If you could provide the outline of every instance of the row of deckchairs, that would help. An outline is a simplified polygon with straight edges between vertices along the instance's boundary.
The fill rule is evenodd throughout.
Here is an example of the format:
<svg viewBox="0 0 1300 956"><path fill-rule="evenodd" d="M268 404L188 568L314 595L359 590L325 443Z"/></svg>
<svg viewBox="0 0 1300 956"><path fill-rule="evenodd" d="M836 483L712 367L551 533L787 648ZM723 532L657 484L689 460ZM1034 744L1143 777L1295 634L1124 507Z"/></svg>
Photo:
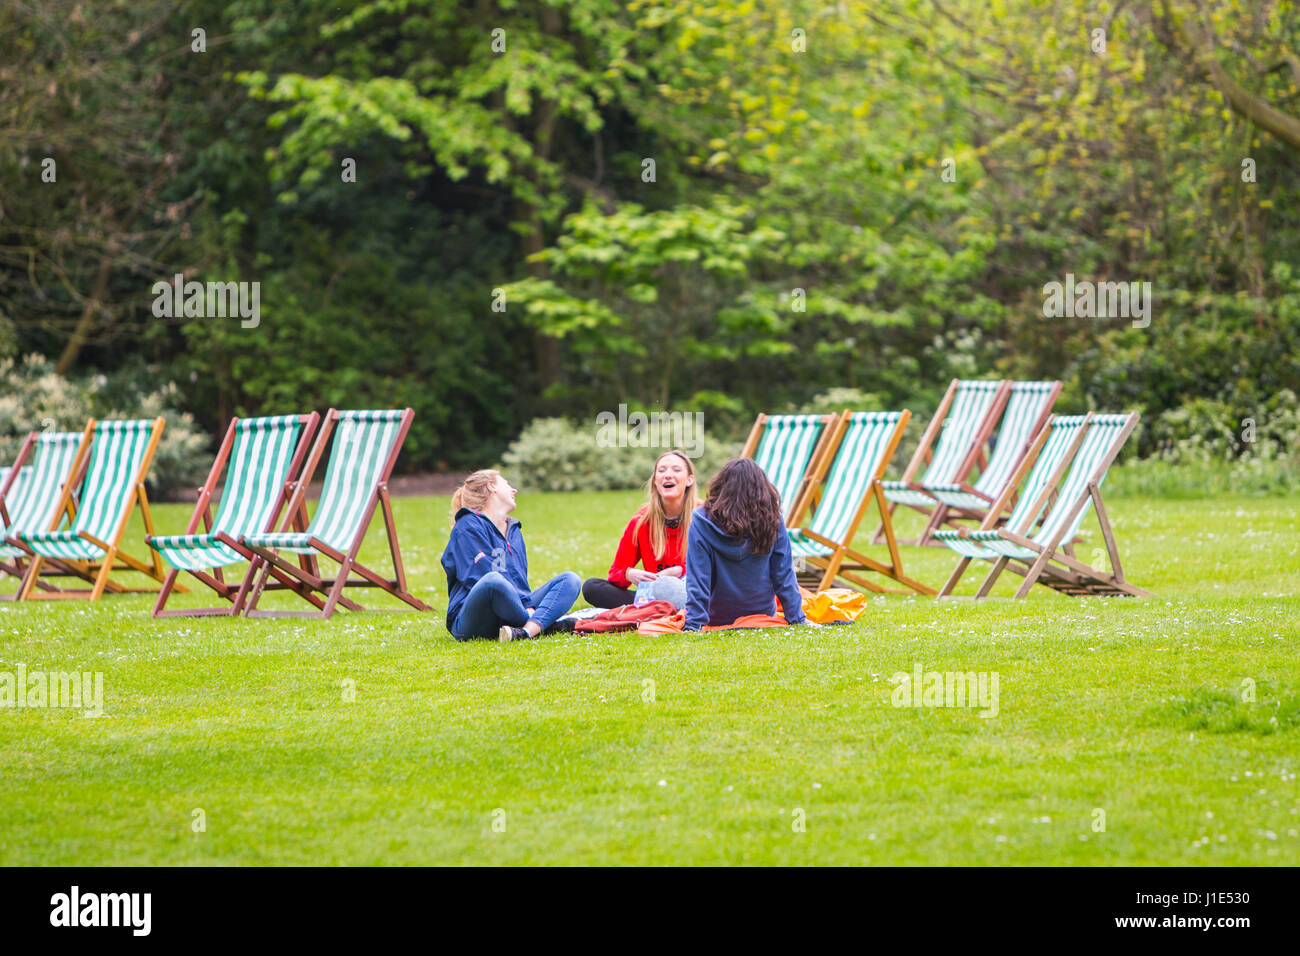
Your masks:
<svg viewBox="0 0 1300 956"><path fill-rule="evenodd" d="M1004 569L1025 577L1015 596L1024 597L1036 582L1068 594L1151 596L1148 592L1126 581L1113 530L1101 496L1101 483L1138 421L1138 414L1089 414L1081 416L1053 416L978 530L937 530L935 537L961 557L957 566L938 596L949 597L973 559L986 559L993 565L975 597L987 597ZM1073 540L1089 509L1095 511L1110 565L1109 571L1085 564L1074 552ZM998 520L1004 509L1011 506L1013 494L1019 496L1005 521Z"/></svg>
<svg viewBox="0 0 1300 956"><path fill-rule="evenodd" d="M755 460L771 479L780 497L794 556L809 570L800 575L800 582L820 589L829 586L838 578L874 592L910 590L933 595L935 590L905 575L881 481L910 420L910 411L895 412L845 412L838 415L760 415L741 453ZM888 546L888 562L875 559L852 547L860 523L874 505L879 513ZM877 583L866 574L881 576L903 586L903 590Z"/></svg>
<svg viewBox="0 0 1300 956"><path fill-rule="evenodd" d="M0 517L4 524L0 546L0 569L21 579L18 591L7 599L99 598L104 592L117 593L132 590L112 579L112 571L135 570L161 581L162 565L156 556L145 562L120 548L129 518L137 503L142 510L146 528L153 529L144 482L165 423L162 418L128 421L90 421L83 432L46 432L28 434L0 490ZM89 587L58 587L50 582L54 579L79 579Z"/></svg>
<svg viewBox="0 0 1300 956"><path fill-rule="evenodd" d="M1112 530L1100 494L1101 481L1137 422L1137 415L1050 416L1061 387L1059 382L953 381L900 480L883 479L910 417L910 412L845 412L839 415L759 415L741 454L762 466L780 495L794 556L803 562L801 582L824 589L839 581L877 592L901 590L865 577L868 573L918 593L935 595L936 591L905 574L892 519L898 505L916 509L928 517L925 531L915 543L949 547L961 562L937 596L948 597L973 559L986 559L994 565L978 596L986 597L1000 574L1007 568L1026 577L1017 597L1039 582L1069 594L1147 594L1124 579ZM1092 568L1074 555L1072 542L1087 511L1095 509L1112 570ZM873 506L880 516L873 544L885 543L887 554L876 560L853 547L860 523Z"/></svg>
<svg viewBox="0 0 1300 956"><path fill-rule="evenodd" d="M953 379L901 479L883 483L891 514L901 504L930 517L916 544L929 545L935 532L946 523L960 527L958 519L982 520L1047 419L1063 385L1058 381L989 381ZM986 447L997 427L997 439L991 453L986 455ZM982 470L973 485L969 479L977 466ZM924 463L925 472L917 475Z"/></svg>
<svg viewBox="0 0 1300 956"><path fill-rule="evenodd" d="M240 419L231 421L184 534L156 536L144 483L163 428L164 420L90 421L84 433L32 433L0 485L0 515L4 523L0 570L22 579L14 599L87 597L130 590L112 578L114 570L137 570L160 582L154 616L225 614L330 616L339 604L352 611L364 608L344 594L346 587L378 587L417 610L432 610L408 591L387 484L414 414L410 410L346 411ZM357 556L376 509L381 510L395 574L385 577L360 562ZM228 602L217 607L166 609L171 594L186 590L177 579L184 572ZM120 546L135 505L140 506L151 556L147 562L126 554ZM268 590L292 591L313 607L312 611L259 611L260 598ZM320 499L308 520L306 492L327 447L331 448ZM55 577L78 577L92 584L88 589L59 588L50 582ZM246 561L249 568L237 579L226 579L224 568ZM328 578L319 568L323 558L339 566Z"/></svg>

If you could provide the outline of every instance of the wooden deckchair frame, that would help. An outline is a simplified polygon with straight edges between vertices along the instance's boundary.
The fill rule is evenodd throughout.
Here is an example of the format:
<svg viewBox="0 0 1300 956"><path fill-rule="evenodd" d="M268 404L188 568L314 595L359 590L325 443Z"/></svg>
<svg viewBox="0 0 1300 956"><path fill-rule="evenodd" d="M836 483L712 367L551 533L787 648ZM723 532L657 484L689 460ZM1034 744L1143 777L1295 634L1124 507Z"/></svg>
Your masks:
<svg viewBox="0 0 1300 956"><path fill-rule="evenodd" d="M244 614L253 617L290 617L329 618L339 604L351 611L364 611L365 607L343 596L344 587L377 587L421 612L434 610L410 593L400 551L388 487L389 480L414 415L414 410L408 407L402 412L398 434L371 489L354 539L345 554L313 536L306 543L316 551L339 563L339 569L333 578L323 578L318 571L299 567L285 561L277 551L241 541L256 557L246 574L239 599L251 588ZM287 533L294 516L304 509L307 490L340 416L339 410L331 408L325 416L280 530ZM395 573L394 578L385 578L360 563L357 558L377 507L382 511L389 550ZM259 610L257 606L273 571L278 571L305 588L293 590L315 607L317 611Z"/></svg>
<svg viewBox="0 0 1300 956"><path fill-rule="evenodd" d="M914 480L923 465L927 465L933 458L935 443L963 381L982 381L953 378L934 415L929 422L914 453L901 478L908 489L928 495L924 487ZM1012 383L1008 380L997 380L998 384L991 402L955 472L956 480L966 484L974 467L985 460L985 448L1010 396ZM932 498L928 505L890 501L886 499L891 520L897 507L902 504L927 516L931 519L919 538L900 542L911 545L923 545L928 543L933 530L933 514L940 502ZM873 543L880 543L884 534L884 521L873 536Z"/></svg>
<svg viewBox="0 0 1300 956"><path fill-rule="evenodd" d="M1100 484L1139 421L1139 414L1133 411L1094 467L1080 495L1073 503L1063 503L1056 499L1060 484L1068 473L1094 417L1090 414L1039 494L1031 512L1065 506L1069 510L1057 533L1044 545L1037 544L1025 533L1001 529L1004 539L1037 554L1032 560L1000 554L994 559L992 568L974 598L987 598L1003 570L1009 570L1025 578L1013 597L1025 597L1037 582L1069 594L1119 594L1137 597L1152 597L1151 593L1126 580L1110 522L1100 492ZM1076 558L1070 543L1062 540L1090 498L1093 503L1112 568L1110 574L1094 568ZM964 557L938 596L951 598L951 592L971 559ZM1023 464L1012 486L1017 486L1027 471L1027 464ZM1046 439L1046 429L1035 450L1035 457ZM1037 522L1040 526L1048 520L1045 512Z"/></svg>
<svg viewBox="0 0 1300 956"><path fill-rule="evenodd" d="M218 607L166 609L165 605L175 588L180 569L172 568L166 576L151 615L155 617L186 616L238 616L242 611L247 591L243 585L246 574L237 582L227 581L221 566L206 571L186 569L187 573L231 604ZM204 485L196 490L196 506L183 534L198 534L200 522L204 533L211 533L213 518L211 503L222 475L227 471L241 419L237 417L231 420ZM285 506L297 487L303 462L311 446L320 418L319 412L296 416L301 430L281 488L264 531L271 531L276 527ZM256 557L250 549L222 530L214 537L252 564ZM305 586L276 571L276 583L267 585L269 589L291 588L300 592L307 590ZM301 531L306 529L306 504L292 517L293 530ZM316 573L315 557L303 555L300 563L304 570ZM223 494L229 494L234 490L227 480Z"/></svg>
<svg viewBox="0 0 1300 956"><path fill-rule="evenodd" d="M934 545L933 533L946 525L959 529L966 527L958 522L963 520L980 522L980 529L984 527L983 522L998 499L989 498L990 507L980 510L970 507L955 506L936 500L937 506L919 540L920 545ZM1017 459L1017 469L1040 434L1044 432L1055 404L1063 388L1062 381L1055 381L1047 396L1043 409L1027 433L1027 437ZM960 482L958 490L981 497L988 497L975 489L967 473ZM1010 381L1006 400L999 415L1004 414L1014 392L1015 381ZM980 452L980 466L985 466L983 449L981 445ZM1002 512L995 512L995 518L1000 516Z"/></svg>
<svg viewBox="0 0 1300 956"><path fill-rule="evenodd" d="M816 585L818 591L828 588L838 579L875 593L918 593L934 595L933 589L905 575L901 556L881 483L885 472L901 440L911 416L910 410L903 410L876 469L867 485L842 542L833 541L806 528L796 527L804 512L798 513L792 528L816 543L833 550L829 556L801 556L800 560L822 571ZM851 546L861 521L874 502L881 515L882 528L889 552L890 563L886 564L856 550ZM839 417L828 453L822 456L810 492L805 495L804 510L811 510L814 498L819 491L840 449L843 438L851 423L853 412L845 411ZM865 572L878 574L905 586L908 590L882 586L864 577Z"/></svg>
<svg viewBox="0 0 1300 956"><path fill-rule="evenodd" d="M813 449L798 488L790 503L787 513L783 517L787 524L793 523L809 504L808 499L815 494L818 470L821 461L833 448L834 430L841 417L836 413L815 416L822 426L818 440ZM772 415L759 413L740 454L742 458L755 459L758 448Z"/></svg>
<svg viewBox="0 0 1300 956"><path fill-rule="evenodd" d="M90 560L45 557L32 551L31 561L18 594L18 600L87 599L95 602L106 590L112 593L154 592L157 588L131 588L112 581L112 571L138 571L162 583L164 579L161 557L153 553L151 562L147 563L121 550L121 543L132 513L137 505L141 508L146 535L153 535L154 529L145 486L145 481L165 425L164 417L158 416L150 422L150 437L133 481L134 491L125 499L110 541L103 541L84 531L79 533L79 537L105 551L101 558ZM65 512L73 516L72 503L73 485L84 479L97 422L91 419L71 471L82 478L78 482L66 482L56 510L56 520ZM90 589L60 589L34 593L35 584L45 563L92 583Z"/></svg>
<svg viewBox="0 0 1300 956"><path fill-rule="evenodd" d="M8 509L9 495L13 485L39 439L41 433L33 431L28 433L0 490L0 518L7 532L12 519ZM9 559L0 558L0 572L15 577L21 582L26 573L23 556ZM56 512L54 522L56 528L65 513L75 518L75 486L81 478L75 473L65 477L65 484L74 484L74 493L66 512ZM16 536L4 539L4 543L24 549L30 555L30 548ZM67 572L57 568L46 568L41 577L67 576ZM44 591L56 591L53 586L38 578L34 585ZM93 432L94 419L83 433L79 448L90 439L88 435ZM0 595L0 600L17 600L21 592L21 586L19 591L12 594ZM73 470L77 460L74 456Z"/></svg>

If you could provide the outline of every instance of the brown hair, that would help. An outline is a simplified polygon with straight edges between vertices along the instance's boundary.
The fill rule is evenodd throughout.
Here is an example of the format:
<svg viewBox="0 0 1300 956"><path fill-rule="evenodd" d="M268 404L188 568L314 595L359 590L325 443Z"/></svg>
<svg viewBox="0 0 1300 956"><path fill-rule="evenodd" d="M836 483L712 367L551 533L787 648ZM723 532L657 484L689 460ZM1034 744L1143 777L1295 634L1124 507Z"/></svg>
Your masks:
<svg viewBox="0 0 1300 956"><path fill-rule="evenodd" d="M666 538L667 517L662 496L656 486L655 480L659 463L667 456L676 455L685 463L689 476L695 477L694 465L684 452L675 449L658 455L647 484L648 503L638 514L634 533L638 534L642 526L648 522L650 529L650 542L656 558L663 558L666 548ZM686 543L693 512L698 502L697 483L693 482L684 492L680 527L683 549Z"/></svg>
<svg viewBox="0 0 1300 956"><path fill-rule="evenodd" d="M778 493L760 466L750 459L741 458L728 461L710 482L704 509L710 520L729 536L749 540L753 554L771 552L782 532L782 511Z"/></svg>
<svg viewBox="0 0 1300 956"><path fill-rule="evenodd" d="M494 469L483 469L470 474L451 496L451 527L455 526L456 514L463 507L480 512L491 495L500 473Z"/></svg>

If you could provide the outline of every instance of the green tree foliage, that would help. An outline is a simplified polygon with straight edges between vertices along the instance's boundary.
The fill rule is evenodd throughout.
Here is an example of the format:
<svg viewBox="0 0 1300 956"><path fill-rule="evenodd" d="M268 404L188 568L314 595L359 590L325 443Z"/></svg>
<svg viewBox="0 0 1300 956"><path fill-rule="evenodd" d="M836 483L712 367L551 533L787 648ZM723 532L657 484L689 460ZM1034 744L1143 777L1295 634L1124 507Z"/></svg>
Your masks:
<svg viewBox="0 0 1300 956"><path fill-rule="evenodd" d="M623 0L445 0L104 2L51 1L0 10L0 354L39 351L84 371L138 357L185 386L188 409L213 433L232 415L338 405L412 405L418 411L404 467L465 466L492 459L538 414L589 418L594 408L692 406L728 432L757 410L795 409L839 388L924 415L954 374L1065 378L1064 409L1140 409L1144 454L1239 433L1242 419L1278 417L1277 396L1300 387L1300 202L1300 21L1293 0L993 0ZM148 285L178 271L190 278L262 282L262 324L153 318ZM1153 320L1045 318L1043 286L1065 277L1152 282ZM40 157L59 154L59 188L37 187ZM206 29L207 52L191 50L192 28Z"/></svg>

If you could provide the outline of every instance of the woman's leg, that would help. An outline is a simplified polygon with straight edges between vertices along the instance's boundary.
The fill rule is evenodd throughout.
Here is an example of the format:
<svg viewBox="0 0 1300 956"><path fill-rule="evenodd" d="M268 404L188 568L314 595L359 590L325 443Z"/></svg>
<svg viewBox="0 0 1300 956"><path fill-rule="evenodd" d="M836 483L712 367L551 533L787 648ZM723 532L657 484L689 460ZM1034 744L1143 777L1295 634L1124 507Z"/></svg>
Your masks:
<svg viewBox="0 0 1300 956"><path fill-rule="evenodd" d="M452 629L453 636L458 640L463 641L473 638L495 638L502 624L521 627L529 620L526 608L520 601L516 589L502 573L493 571L488 573L476 583L465 599Z"/></svg>
<svg viewBox="0 0 1300 956"><path fill-rule="evenodd" d="M590 578L582 585L582 595L588 603L594 607L603 608L615 608L633 603L635 595L633 590L619 586L606 579L598 578Z"/></svg>
<svg viewBox="0 0 1300 956"><path fill-rule="evenodd" d="M531 593L528 603L535 609L532 619L537 622L544 631L570 610L580 594L582 583L578 575L572 572L562 572Z"/></svg>

